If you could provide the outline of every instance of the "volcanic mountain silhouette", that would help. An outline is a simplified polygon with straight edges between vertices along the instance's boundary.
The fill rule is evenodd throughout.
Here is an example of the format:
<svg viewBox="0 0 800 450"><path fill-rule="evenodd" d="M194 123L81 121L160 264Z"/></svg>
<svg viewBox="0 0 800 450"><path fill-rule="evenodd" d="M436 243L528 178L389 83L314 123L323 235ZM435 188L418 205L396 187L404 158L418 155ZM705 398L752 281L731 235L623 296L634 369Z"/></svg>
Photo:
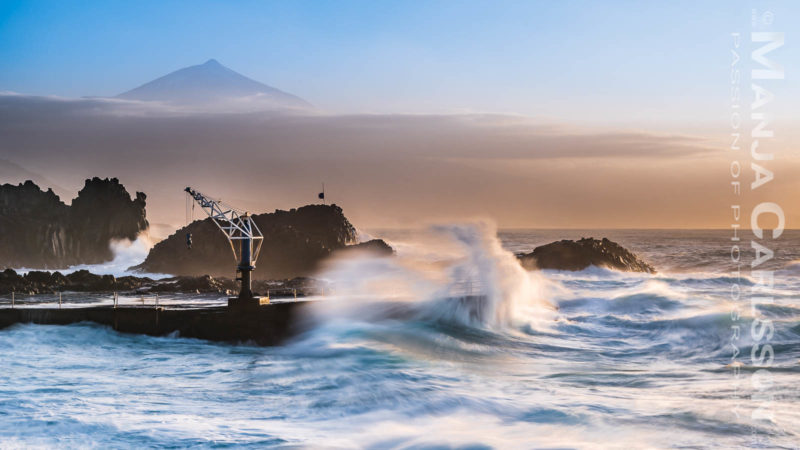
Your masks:
<svg viewBox="0 0 800 450"><path fill-rule="evenodd" d="M170 104L203 107L222 107L226 109L239 106L245 109L311 109L312 105L298 97L244 76L224 66L213 58L203 64L187 67L173 72L118 95L117 98L144 101L156 101Z"/></svg>

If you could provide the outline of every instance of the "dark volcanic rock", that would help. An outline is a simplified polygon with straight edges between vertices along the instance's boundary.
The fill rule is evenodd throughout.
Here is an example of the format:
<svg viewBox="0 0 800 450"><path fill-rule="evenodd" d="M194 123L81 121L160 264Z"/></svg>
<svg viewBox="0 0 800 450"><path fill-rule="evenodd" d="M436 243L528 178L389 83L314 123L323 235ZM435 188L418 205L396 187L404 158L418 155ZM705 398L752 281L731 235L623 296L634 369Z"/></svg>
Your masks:
<svg viewBox="0 0 800 450"><path fill-rule="evenodd" d="M239 282L227 277L216 278L206 275L196 277L182 276L158 280L145 277L125 276L117 278L111 275L97 275L84 270L77 271L66 276L58 272L32 271L22 276L11 269L0 272L0 295L7 295L13 292L24 294L44 294L67 291L99 293L117 291L123 292L176 293L215 293L232 295L239 291ZM318 280L304 277L282 280L257 280L253 282L253 290L259 295L270 295L274 297L305 296L319 291Z"/></svg>
<svg viewBox="0 0 800 450"><path fill-rule="evenodd" d="M103 292L133 290L147 284L153 283L152 279L144 277L124 277L116 278L111 275L97 275L84 270L74 272L65 276L59 272L33 271L21 276L11 269L7 269L0 273L0 294L7 294L13 292L32 294L48 293L60 291L93 292Z"/></svg>
<svg viewBox="0 0 800 450"><path fill-rule="evenodd" d="M530 253L517 255L522 265L528 270L539 269L550 269L576 271L585 269L591 265L623 271L656 273L656 271L652 266L640 259L633 253L616 243L605 238L601 240L590 238L584 238L577 241L564 240L537 247Z"/></svg>
<svg viewBox="0 0 800 450"><path fill-rule="evenodd" d="M113 239L124 239L135 240L139 233L150 227L145 217L146 195L141 192L136 192L135 199L131 198L124 186L116 178L108 179L95 178L86 181L84 187L72 202L70 209L70 229L77 244L71 251L78 253L82 264L92 264L110 260L113 256L109 248L109 241ZM82 249L88 249L85 254L81 254Z"/></svg>
<svg viewBox="0 0 800 450"><path fill-rule="evenodd" d="M337 251L337 254L355 252L364 252L379 256L390 256L394 254L394 249L384 241L381 239L373 239L368 241L357 244L349 245Z"/></svg>
<svg viewBox="0 0 800 450"><path fill-rule="evenodd" d="M43 191L31 181L16 186L8 184L0 186L0 267L63 268L77 264L94 264L111 260L113 256L108 243L113 239L135 239L137 235L148 227L145 211L145 194L137 192L134 200L116 178L108 179L94 178L86 181L84 187L69 207L51 190Z"/></svg>
<svg viewBox="0 0 800 450"><path fill-rule="evenodd" d="M29 283L24 278L11 269L7 269L0 273L0 294L6 294L12 292L28 292Z"/></svg>
<svg viewBox="0 0 800 450"><path fill-rule="evenodd" d="M282 279L308 275L313 272L321 260L355 240L355 229L343 214L341 208L335 205L310 205L288 211L277 210L273 213L253 215L254 220L265 237L253 276L259 279ZM210 275L214 277L234 276L236 263L228 241L211 220L207 219L196 221L155 245L144 262L133 269L147 272L189 276ZM188 249L186 243L186 232L192 232L192 248Z"/></svg>
<svg viewBox="0 0 800 450"><path fill-rule="evenodd" d="M66 260L70 244L67 237L68 227L69 209L52 190L42 191L31 180L17 186L7 184L0 186L0 266L23 267L58 267Z"/></svg>
<svg viewBox="0 0 800 450"><path fill-rule="evenodd" d="M80 270L65 276L68 282L69 290L80 291L110 291L116 289L115 278L113 275L96 275L91 273L87 270Z"/></svg>

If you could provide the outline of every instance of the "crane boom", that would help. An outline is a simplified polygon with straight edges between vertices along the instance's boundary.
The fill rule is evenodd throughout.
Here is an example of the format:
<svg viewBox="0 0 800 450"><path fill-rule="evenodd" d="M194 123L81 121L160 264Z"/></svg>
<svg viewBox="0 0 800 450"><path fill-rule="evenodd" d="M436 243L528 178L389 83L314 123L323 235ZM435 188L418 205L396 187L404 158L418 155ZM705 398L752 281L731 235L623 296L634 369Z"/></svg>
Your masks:
<svg viewBox="0 0 800 450"><path fill-rule="evenodd" d="M251 273L255 268L255 263L259 255L263 241L263 235L250 214L207 196L187 186L184 191L203 209L216 225L225 235L231 247L234 258L238 263L237 270L242 275L236 279L241 281L241 287L238 299L253 299L251 288Z"/></svg>

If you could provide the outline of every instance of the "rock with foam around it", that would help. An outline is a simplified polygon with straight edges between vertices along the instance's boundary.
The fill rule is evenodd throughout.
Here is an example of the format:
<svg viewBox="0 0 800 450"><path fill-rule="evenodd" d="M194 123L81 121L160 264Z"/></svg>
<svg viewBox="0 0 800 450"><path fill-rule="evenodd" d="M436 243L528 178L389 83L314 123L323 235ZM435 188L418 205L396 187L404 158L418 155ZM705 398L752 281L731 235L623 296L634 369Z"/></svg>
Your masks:
<svg viewBox="0 0 800 450"><path fill-rule="evenodd" d="M577 271L593 266L602 267L621 271L655 273L655 268L624 247L606 238L601 240L590 238L583 238L577 241L569 240L563 240L537 247L530 253L516 254L522 264L527 270L546 269Z"/></svg>

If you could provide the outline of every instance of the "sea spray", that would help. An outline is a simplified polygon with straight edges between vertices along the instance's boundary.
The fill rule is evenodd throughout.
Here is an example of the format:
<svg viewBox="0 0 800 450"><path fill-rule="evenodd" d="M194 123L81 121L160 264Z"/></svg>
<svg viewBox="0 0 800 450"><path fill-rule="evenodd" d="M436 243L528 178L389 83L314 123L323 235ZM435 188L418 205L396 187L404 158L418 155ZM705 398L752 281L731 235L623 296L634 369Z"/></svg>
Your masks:
<svg viewBox="0 0 800 450"><path fill-rule="evenodd" d="M152 278L162 278L169 275L159 274L152 274L134 273L128 270L129 268L142 263L147 256L150 250L154 245L149 235L145 232L139 234L135 240L131 241L127 239L113 240L108 244L113 254L113 259L107 262L93 265L81 265L69 267L65 273L73 272L79 270L84 269L96 274L108 274L116 276L136 275L139 276L149 276Z"/></svg>
<svg viewBox="0 0 800 450"><path fill-rule="evenodd" d="M441 225L434 227L434 231L449 237L461 247L465 256L447 269L449 282L445 291L438 293L432 301L433 306L443 302L454 306L450 308L433 307L430 311L435 314L443 313L438 318L467 324L501 328L541 321L553 309L545 294L547 281L538 274L529 272L523 269L514 255L503 248L498 238L495 226L487 222L480 222L466 225ZM454 302L454 297L460 301Z"/></svg>
<svg viewBox="0 0 800 450"><path fill-rule="evenodd" d="M330 286L329 299L317 308L323 319L348 317L361 320L409 319L495 329L502 329L515 326L543 326L552 319L554 307L546 300L546 292L552 284L538 274L525 271L512 253L502 248L494 226L484 222L466 224L433 226L429 231L434 238L422 239L426 247L423 251L405 251L392 258L363 255L352 255L332 261L321 276ZM439 258L431 258L432 253L440 254ZM414 246L406 244L403 248L408 249Z"/></svg>
<svg viewBox="0 0 800 450"><path fill-rule="evenodd" d="M113 260L97 264L83 264L71 266L65 269L57 270L63 274L67 274L82 270L87 270L93 274L102 275L113 275L117 277L130 275L141 276L145 276L156 279L170 277L166 274L143 273L130 271L129 268L140 264L144 261L154 244L151 237L145 232L141 232L133 242L128 239L110 240L109 247L113 255ZM43 270L41 269L20 268L15 270L19 273L23 274L33 270ZM53 272L56 270L47 270Z"/></svg>

